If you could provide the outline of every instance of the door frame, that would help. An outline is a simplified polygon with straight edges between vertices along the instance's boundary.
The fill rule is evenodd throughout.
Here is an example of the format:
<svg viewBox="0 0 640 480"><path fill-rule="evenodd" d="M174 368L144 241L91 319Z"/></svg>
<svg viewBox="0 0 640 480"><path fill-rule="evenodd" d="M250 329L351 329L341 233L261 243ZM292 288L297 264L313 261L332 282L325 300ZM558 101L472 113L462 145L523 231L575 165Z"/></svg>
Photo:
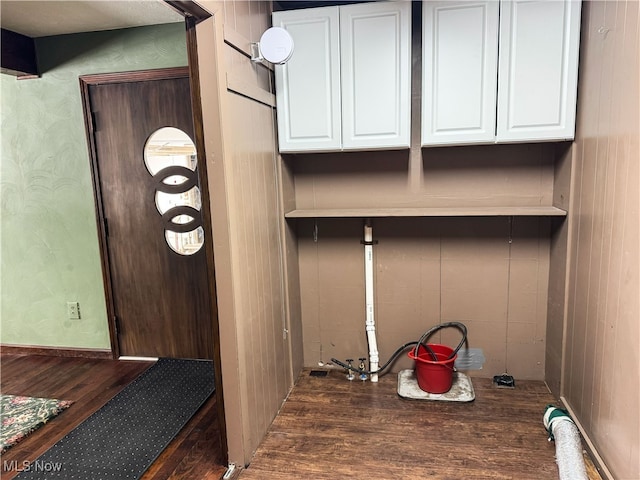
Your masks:
<svg viewBox="0 0 640 480"><path fill-rule="evenodd" d="M197 24L211 17L212 14L191 0L164 0L168 7L183 15L185 20L188 66L132 72L80 76L80 87L94 193L99 246L107 308L109 331L113 359L119 358L119 349L115 321L115 311L111 286L110 269L107 252L107 241L105 220L99 178L94 131L89 99L89 86L101 83L112 83L135 80L141 81L159 79L153 75L160 75L164 78L181 77L188 76L190 80L192 113L194 128L194 139L199 158L207 159L204 136L196 28ZM207 261L207 272L212 325L213 358L217 419L219 427L221 452L221 463L228 463L228 447L221 360L219 324L212 227L211 210L203 206L210 206L210 197L206 161L201 161L198 169L202 206L202 226L209 241L205 241L204 248Z"/></svg>

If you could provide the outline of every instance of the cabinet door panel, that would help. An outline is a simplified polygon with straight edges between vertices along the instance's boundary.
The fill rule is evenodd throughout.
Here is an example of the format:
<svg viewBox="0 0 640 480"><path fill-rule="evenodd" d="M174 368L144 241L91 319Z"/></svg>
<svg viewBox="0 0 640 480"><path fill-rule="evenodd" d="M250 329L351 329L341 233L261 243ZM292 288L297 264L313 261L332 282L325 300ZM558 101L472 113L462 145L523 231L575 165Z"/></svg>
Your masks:
<svg viewBox="0 0 640 480"><path fill-rule="evenodd" d="M411 7L410 2L382 2L343 6L340 11L341 67L342 83L343 149L368 149L405 148L410 146L410 99L411 65L410 61Z"/></svg>
<svg viewBox="0 0 640 480"><path fill-rule="evenodd" d="M499 4L495 1L488 1L423 2L423 93L422 116L422 145L433 145L491 143L495 141L495 113L497 78Z"/></svg>
<svg viewBox="0 0 640 480"><path fill-rule="evenodd" d="M580 17L580 1L532 1L513 0L501 2L499 74L498 79L497 142L507 142L573 139L574 135Z"/></svg>
<svg viewBox="0 0 640 480"><path fill-rule="evenodd" d="M321 8L278 12L273 13L273 25L285 28L291 35L294 41L294 51L290 60L284 65L275 65L276 94L279 147L281 152L304 151L323 151L340 150L342 142L341 135L339 42L339 18L338 7L325 7Z"/></svg>

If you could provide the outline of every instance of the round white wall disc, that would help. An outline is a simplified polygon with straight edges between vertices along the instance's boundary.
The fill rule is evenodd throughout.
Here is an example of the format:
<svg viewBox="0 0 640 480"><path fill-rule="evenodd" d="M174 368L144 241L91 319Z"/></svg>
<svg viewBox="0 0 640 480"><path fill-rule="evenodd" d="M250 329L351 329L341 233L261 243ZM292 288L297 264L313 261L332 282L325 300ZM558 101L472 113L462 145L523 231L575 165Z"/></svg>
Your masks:
<svg viewBox="0 0 640 480"><path fill-rule="evenodd" d="M260 39L259 46L261 54L265 60L275 64L281 64L285 63L290 59L293 52L294 45L293 40L288 31L280 27L271 27L264 32Z"/></svg>

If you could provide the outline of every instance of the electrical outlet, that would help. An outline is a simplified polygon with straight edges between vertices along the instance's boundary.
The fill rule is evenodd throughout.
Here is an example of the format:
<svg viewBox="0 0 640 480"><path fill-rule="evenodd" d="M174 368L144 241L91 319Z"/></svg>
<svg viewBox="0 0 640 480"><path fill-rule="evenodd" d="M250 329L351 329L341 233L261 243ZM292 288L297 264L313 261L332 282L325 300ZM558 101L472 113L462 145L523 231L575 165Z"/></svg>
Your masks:
<svg viewBox="0 0 640 480"><path fill-rule="evenodd" d="M80 319L80 311L79 302L67 302L67 315L69 319Z"/></svg>

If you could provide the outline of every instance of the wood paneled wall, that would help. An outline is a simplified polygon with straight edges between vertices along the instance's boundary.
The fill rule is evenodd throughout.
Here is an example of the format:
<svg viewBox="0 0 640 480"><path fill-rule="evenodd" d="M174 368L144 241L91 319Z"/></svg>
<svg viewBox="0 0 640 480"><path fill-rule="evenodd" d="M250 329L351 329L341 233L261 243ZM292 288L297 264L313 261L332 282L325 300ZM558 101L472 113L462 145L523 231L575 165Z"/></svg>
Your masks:
<svg viewBox="0 0 640 480"><path fill-rule="evenodd" d="M498 145L425 148L416 147L411 150L288 155L287 158L295 173L296 208L419 207L463 206L535 206L552 204L555 150L550 144L517 144L513 145Z"/></svg>
<svg viewBox="0 0 640 480"><path fill-rule="evenodd" d="M639 3L635 0L611 2L605 1L585 1L583 13L577 134L573 150L572 192L568 247L569 253L566 331L564 342L564 362L561 367L555 354L549 367L555 376L562 367L562 395L615 479L640 479L640 340L639 225L640 221L639 64ZM560 331L555 329L548 334L560 335Z"/></svg>
<svg viewBox="0 0 640 480"><path fill-rule="evenodd" d="M549 283L547 307L546 347L545 356L545 381L554 395L559 398L561 393L563 344L565 326L566 304L566 289L568 253L568 235L570 220L564 218L558 219L551 219L550 261L549 270ZM570 193L573 151L572 144L564 144L558 149L554 181L554 192L553 205L569 212L571 197Z"/></svg>
<svg viewBox="0 0 640 480"><path fill-rule="evenodd" d="M482 349L486 358L483 370L471 371L473 375L488 377L507 371L517 379L544 379L546 306L549 262L549 220L545 218L514 218L510 245L509 218L453 218L449 219L397 218L392 219L373 219L375 278L375 314L380 358L384 363L401 344L417 340L428 328L442 322L459 321L467 325L469 347ZM309 367L328 362L333 357L343 361L347 358L369 357L365 332L364 282L363 221L351 219L298 220L305 363ZM452 328L441 335L434 335L431 341L456 346L460 338L459 332ZM396 371L413 366L405 354L390 371Z"/></svg>
<svg viewBox="0 0 640 480"><path fill-rule="evenodd" d="M299 320L293 319L288 306L290 295L296 305L294 283L289 280L283 254L285 242L289 237L284 223L279 158L276 147L274 109L269 104L273 86L269 70L263 66L252 63L245 52L250 41L256 41L270 24L271 3L255 1L217 2L200 1L201 5L213 13L213 17L197 25L199 66L213 232L219 315L225 410L230 463L247 464L293 385L293 380L302 366L301 347L292 347L290 331L300 330Z"/></svg>

